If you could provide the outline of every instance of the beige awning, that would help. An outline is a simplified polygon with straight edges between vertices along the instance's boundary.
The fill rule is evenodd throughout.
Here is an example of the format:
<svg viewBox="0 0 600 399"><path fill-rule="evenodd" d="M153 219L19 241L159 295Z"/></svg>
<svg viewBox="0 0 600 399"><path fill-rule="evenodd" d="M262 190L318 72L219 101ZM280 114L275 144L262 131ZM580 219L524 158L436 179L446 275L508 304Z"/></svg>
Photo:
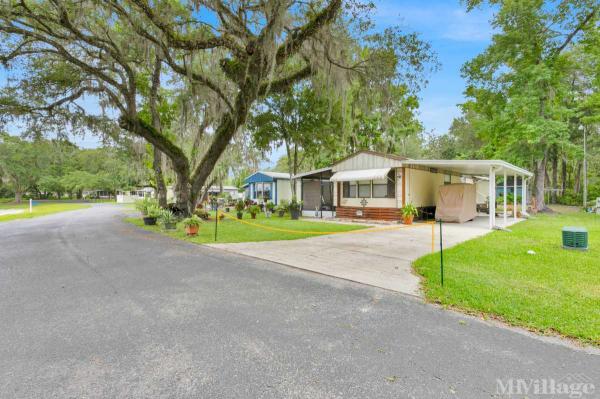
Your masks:
<svg viewBox="0 0 600 399"><path fill-rule="evenodd" d="M386 179L389 172L392 168L382 168L380 169L351 170L345 171L341 171L334 173L330 179L330 181L338 181L345 182L356 181L360 181L381 180Z"/></svg>

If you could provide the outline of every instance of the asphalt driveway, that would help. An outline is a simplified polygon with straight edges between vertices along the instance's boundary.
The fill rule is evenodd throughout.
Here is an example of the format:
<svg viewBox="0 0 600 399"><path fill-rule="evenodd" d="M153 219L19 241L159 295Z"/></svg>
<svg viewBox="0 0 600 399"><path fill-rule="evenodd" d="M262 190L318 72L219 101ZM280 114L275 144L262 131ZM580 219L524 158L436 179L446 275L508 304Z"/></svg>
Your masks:
<svg viewBox="0 0 600 399"><path fill-rule="evenodd" d="M577 350L427 305L414 298L395 293L155 235L122 222L123 211L116 206L100 205L91 208L34 219L0 223L0 397L103 397L332 398L365 397L472 398L497 397L497 379L541 379L586 378L600 390L600 356L593 351Z"/></svg>

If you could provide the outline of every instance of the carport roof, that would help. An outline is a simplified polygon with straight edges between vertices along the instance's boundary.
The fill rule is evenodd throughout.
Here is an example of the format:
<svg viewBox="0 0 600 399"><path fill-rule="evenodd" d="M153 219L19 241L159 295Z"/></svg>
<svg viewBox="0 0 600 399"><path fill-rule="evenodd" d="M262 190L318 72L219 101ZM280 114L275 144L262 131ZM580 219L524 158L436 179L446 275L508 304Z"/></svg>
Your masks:
<svg viewBox="0 0 600 399"><path fill-rule="evenodd" d="M426 167L437 168L467 175L488 175L491 167L493 167L496 173L500 173L515 174L528 177L534 176L531 172L501 160L404 160L402 163L407 166L414 165L418 165Z"/></svg>

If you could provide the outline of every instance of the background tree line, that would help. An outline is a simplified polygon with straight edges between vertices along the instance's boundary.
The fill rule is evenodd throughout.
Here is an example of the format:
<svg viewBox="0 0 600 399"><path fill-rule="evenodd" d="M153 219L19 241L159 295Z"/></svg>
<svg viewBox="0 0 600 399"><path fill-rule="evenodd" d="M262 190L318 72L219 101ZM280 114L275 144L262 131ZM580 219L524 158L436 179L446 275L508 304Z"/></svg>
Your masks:
<svg viewBox="0 0 600 399"><path fill-rule="evenodd" d="M148 184L149 173L141 158L130 148L114 145L108 145L93 149L82 149L65 140L39 138L35 140L29 140L0 133L0 197L5 198L13 195L16 202L20 203L24 194L40 199L81 199L84 191L106 191L115 197L116 191L137 187L142 184Z"/></svg>

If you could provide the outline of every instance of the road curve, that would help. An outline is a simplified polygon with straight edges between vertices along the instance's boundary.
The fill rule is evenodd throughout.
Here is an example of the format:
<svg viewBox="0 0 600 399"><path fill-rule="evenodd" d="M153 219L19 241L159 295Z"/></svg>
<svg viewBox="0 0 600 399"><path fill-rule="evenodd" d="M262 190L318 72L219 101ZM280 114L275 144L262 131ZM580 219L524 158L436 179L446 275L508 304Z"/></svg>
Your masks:
<svg viewBox="0 0 600 399"><path fill-rule="evenodd" d="M123 222L124 210L114 205L97 205L92 208L31 219L0 223L0 398L106 397L125 398L161 397L166 398L372 398L376 397L461 398L497 397L498 379L506 386L508 379L542 379L585 378L596 386L595 395L600 393L600 355L548 342L447 311L401 295L171 239L143 231Z"/></svg>

